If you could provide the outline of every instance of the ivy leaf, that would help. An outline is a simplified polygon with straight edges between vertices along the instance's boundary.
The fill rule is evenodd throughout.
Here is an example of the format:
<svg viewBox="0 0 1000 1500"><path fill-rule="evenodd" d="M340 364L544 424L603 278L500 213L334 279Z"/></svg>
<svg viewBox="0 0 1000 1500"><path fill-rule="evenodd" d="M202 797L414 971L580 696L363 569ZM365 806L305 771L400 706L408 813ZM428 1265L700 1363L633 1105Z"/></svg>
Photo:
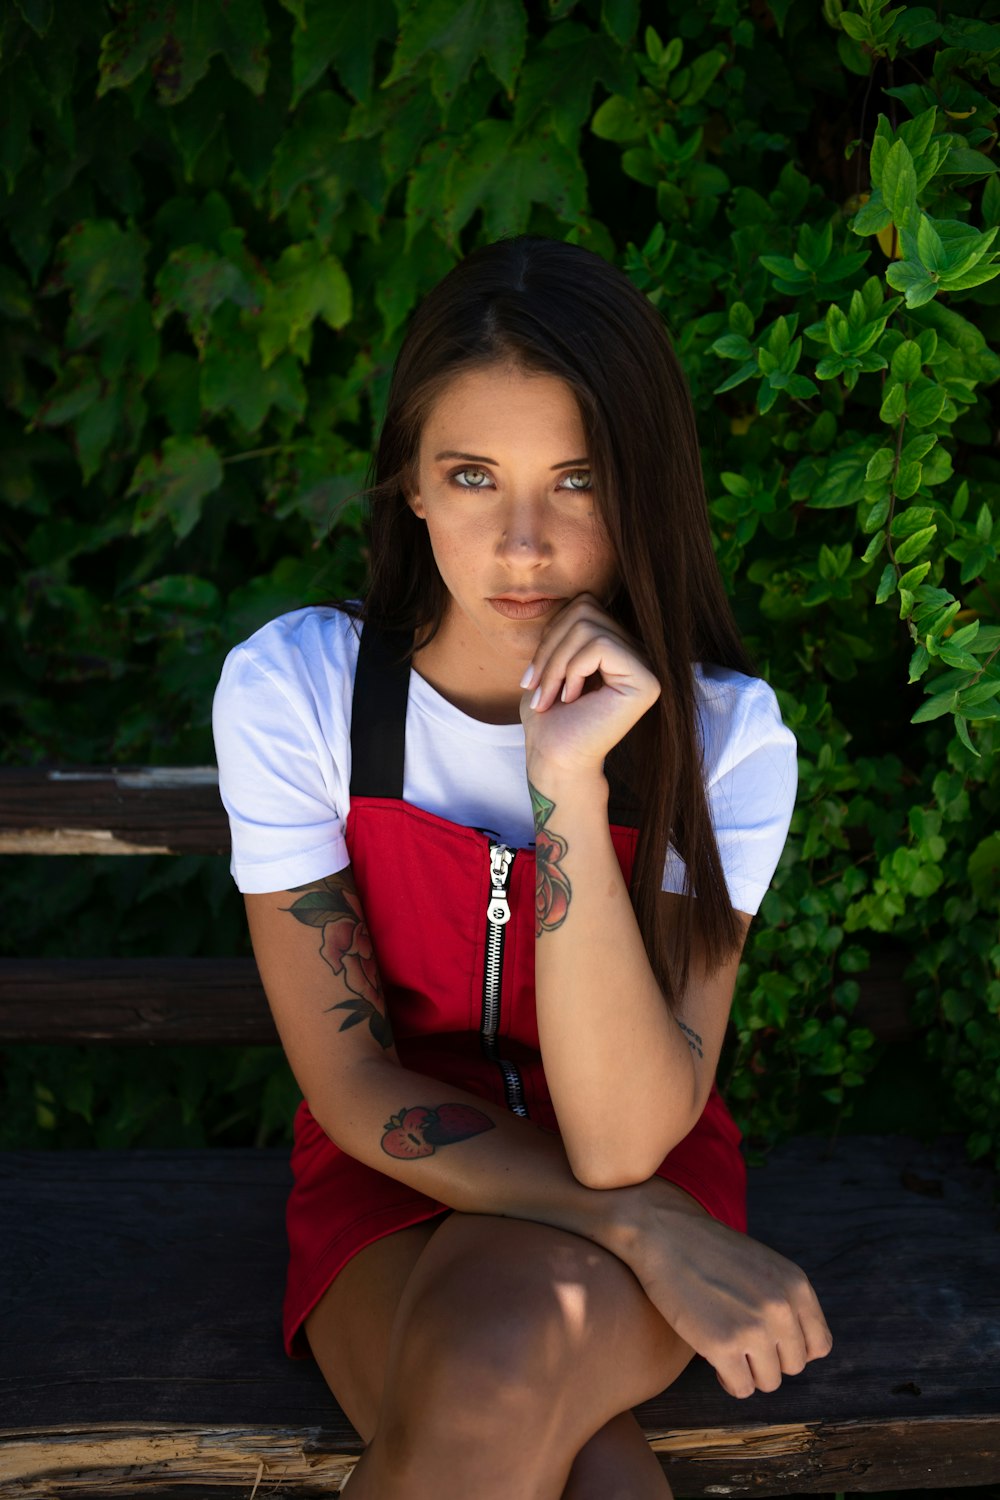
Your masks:
<svg viewBox="0 0 1000 1500"><path fill-rule="evenodd" d="M43 399L34 415L33 426L52 427L65 424L81 414L98 398L101 392L101 382L92 361L87 358L78 356L71 358L65 362L55 383Z"/></svg>
<svg viewBox="0 0 1000 1500"><path fill-rule="evenodd" d="M411 72L421 60L428 59L432 90L442 110L446 110L460 85L466 81L476 60L481 56L512 99L515 83L524 55L527 36L527 14L521 0L414 0L400 17L399 40L389 74L380 85L387 88Z"/></svg>
<svg viewBox="0 0 1000 1500"><path fill-rule="evenodd" d="M316 318L320 317L335 331L350 322L353 304L351 287L338 257L326 254L316 240L286 247L274 268L274 280L266 292L264 305L259 317L258 334L262 362L266 369L281 351L290 347L309 329Z"/></svg>
<svg viewBox="0 0 1000 1500"><path fill-rule="evenodd" d="M228 299L243 307L259 307L257 296L240 269L229 260L200 245L189 245L173 251L157 276L154 284L159 300L153 314L155 327L161 328L172 311L180 311L185 318L194 341L199 348L203 345L213 311Z"/></svg>
<svg viewBox="0 0 1000 1500"><path fill-rule="evenodd" d="M211 334L203 353L200 390L203 408L211 414L229 409L249 433L256 433L273 405L298 418L305 413L307 398L300 365L291 353L286 353L262 368L255 331L241 322L241 316L235 307L227 306L218 313L212 323Z"/></svg>
<svg viewBox="0 0 1000 1500"><path fill-rule="evenodd" d="M228 0L224 6L129 6L122 14L115 27L102 38L99 64L98 98L115 87L127 88L149 67L153 73L160 102L168 105L186 98L206 74L212 57L223 52L231 71L258 96L266 88L268 28L260 0Z"/></svg>
<svg viewBox="0 0 1000 1500"><path fill-rule="evenodd" d="M57 246L57 263L43 290L44 295L54 294L68 287L72 292L75 311L83 318L91 317L103 297L110 291L119 291L131 298L140 297L142 289L145 243L135 229L123 230L112 220L92 220L79 223L64 236Z"/></svg>
<svg viewBox="0 0 1000 1500"><path fill-rule="evenodd" d="M573 221L583 213L586 197L586 183L578 160L555 137L543 135L517 141L512 121L486 120L476 125L466 137L465 149L452 156L446 180L444 203L444 224L449 245L479 207L483 209L484 229L490 239L523 232L527 224L532 202L542 203L564 220Z"/></svg>
<svg viewBox="0 0 1000 1500"><path fill-rule="evenodd" d="M205 437L167 437L159 451L145 455L138 465L126 495L138 497L130 533L134 536L151 530L162 520L168 520L178 540L183 540L193 529L200 518L203 499L221 485L223 475L222 464L216 451Z"/></svg>
<svg viewBox="0 0 1000 1500"><path fill-rule="evenodd" d="M390 0L366 0L361 6L329 4L329 0L300 0L297 16L299 23L292 35L292 108L296 107L304 95L332 65L345 88L359 101L366 102L371 98L374 55L378 43L394 37L397 29L396 11Z"/></svg>
<svg viewBox="0 0 1000 1500"><path fill-rule="evenodd" d="M529 133L538 116L547 114L562 144L575 151L579 130L589 115L595 84L602 83L611 96L602 103L590 121L590 129L603 138L634 141L644 139L644 129L637 117L630 97L635 92L635 74L630 59L623 59L606 36L570 21L550 29L531 51L519 75L513 120L518 133ZM608 121L614 135L599 127L598 121Z"/></svg>

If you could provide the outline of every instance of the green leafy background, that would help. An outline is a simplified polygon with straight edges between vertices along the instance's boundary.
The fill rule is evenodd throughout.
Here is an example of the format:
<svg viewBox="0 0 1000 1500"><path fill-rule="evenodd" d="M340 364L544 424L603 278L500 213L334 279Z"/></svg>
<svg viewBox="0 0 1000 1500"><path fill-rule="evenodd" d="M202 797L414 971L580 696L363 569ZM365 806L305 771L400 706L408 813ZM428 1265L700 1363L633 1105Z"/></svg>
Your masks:
<svg viewBox="0 0 1000 1500"><path fill-rule="evenodd" d="M361 589L365 574L363 482L395 352L414 304L471 247L525 229L584 243L618 263L662 312L689 379L698 416L717 554L743 632L798 739L800 783L790 836L745 952L720 1080L755 1150L797 1130L962 1130L974 1158L1000 1156L1000 783L996 755L1000 662L1000 465L995 454L1000 196L995 153L1000 65L1000 4L917 7L837 0L547 0L370 0L361 8L310 0L234 0L190 6L15 0L0 22L0 595L5 645L0 671L7 763L200 765L211 761L210 700L226 650L276 613ZM21 1047L0 1053L3 1145L243 1144L287 1141L297 1091L278 1049ZM223 859L11 859L4 863L4 950L25 955L249 953L243 910ZM854 1017L861 982L877 961L904 975L912 1035L888 1047Z"/></svg>

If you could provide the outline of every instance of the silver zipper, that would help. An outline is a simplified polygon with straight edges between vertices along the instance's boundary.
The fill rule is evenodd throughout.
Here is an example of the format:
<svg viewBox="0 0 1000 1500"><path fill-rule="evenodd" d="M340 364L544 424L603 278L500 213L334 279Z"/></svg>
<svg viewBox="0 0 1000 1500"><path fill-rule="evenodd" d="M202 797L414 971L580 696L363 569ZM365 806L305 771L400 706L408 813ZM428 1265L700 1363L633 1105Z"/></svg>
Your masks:
<svg viewBox="0 0 1000 1500"><path fill-rule="evenodd" d="M491 893L487 909L487 927L481 1031L481 1041L484 1054L499 1067L503 1078L506 1104L511 1113L527 1118L522 1081L517 1066L499 1054L497 1036L499 1019L505 927L510 918L508 895L512 866L517 853L495 837L490 837L492 830L482 830L489 839Z"/></svg>

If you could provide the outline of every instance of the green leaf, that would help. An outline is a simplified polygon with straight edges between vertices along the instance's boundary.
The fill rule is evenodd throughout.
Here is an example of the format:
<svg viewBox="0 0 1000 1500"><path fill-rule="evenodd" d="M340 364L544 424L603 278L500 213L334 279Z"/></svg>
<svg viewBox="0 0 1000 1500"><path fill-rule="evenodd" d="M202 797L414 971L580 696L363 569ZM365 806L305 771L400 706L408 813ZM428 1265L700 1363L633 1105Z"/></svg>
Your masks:
<svg viewBox="0 0 1000 1500"><path fill-rule="evenodd" d="M224 301L231 300L242 307L259 307L255 292L240 269L229 260L199 245L190 245L173 251L157 276L154 284L159 300L153 316L155 326L160 329L172 311L180 311L187 321L195 343L200 347L204 340L212 314Z"/></svg>
<svg viewBox="0 0 1000 1500"><path fill-rule="evenodd" d="M886 280L895 290L902 291L905 295L907 308L921 307L935 296L939 281L919 263L910 261L898 261L891 263L886 272Z"/></svg>
<svg viewBox="0 0 1000 1500"><path fill-rule="evenodd" d="M154 77L160 103L173 104L187 97L207 72L212 56L222 52L233 73L256 95L264 93L268 71L267 50L269 34L261 0L228 0L224 6L142 6L126 10L112 30L102 38L99 66L98 98L114 87L127 88L149 67Z"/></svg>
<svg viewBox="0 0 1000 1500"><path fill-rule="evenodd" d="M911 724L925 723L939 718L955 709L957 702L957 694L953 689L934 695L920 705L910 720Z"/></svg>
<svg viewBox="0 0 1000 1500"><path fill-rule="evenodd" d="M917 379L921 372L921 354L919 345L914 340L906 340L897 347L892 356L890 366L892 378L898 381L908 383Z"/></svg>
<svg viewBox="0 0 1000 1500"><path fill-rule="evenodd" d="M167 437L159 452L148 454L140 460L126 495L137 497L131 532L135 536L148 531L165 519L170 523L178 540L183 540L194 528L201 516L202 501L222 483L223 471L217 452L205 437Z"/></svg>
<svg viewBox="0 0 1000 1500"><path fill-rule="evenodd" d="M324 253L322 248L315 240L286 247L274 268L272 284L267 290L263 309L256 324L262 361L266 369L280 352L296 343L300 336L308 331L316 318L320 318L336 331L351 321L353 303L351 287L338 257Z"/></svg>
<svg viewBox="0 0 1000 1500"><path fill-rule="evenodd" d="M902 542L895 552L895 562L899 565L911 562L919 556L936 533L937 529L936 524L913 533Z"/></svg>
<svg viewBox="0 0 1000 1500"><path fill-rule="evenodd" d="M590 129L599 138L621 143L638 141L644 137L645 129L634 104L629 100L613 94L600 105L590 121Z"/></svg>
<svg viewBox="0 0 1000 1500"><path fill-rule="evenodd" d="M904 500L912 497L920 486L922 475L922 466L919 462L913 461L905 463L900 463L894 483L894 491L898 499Z"/></svg>
<svg viewBox="0 0 1000 1500"><path fill-rule="evenodd" d="M905 143L900 138L889 150L883 167L881 188L883 199L892 216L893 222L901 229L909 227L917 215L917 183L913 159Z"/></svg>
<svg viewBox="0 0 1000 1500"><path fill-rule="evenodd" d="M479 207L483 212L484 229L490 240L525 231L532 203L541 203L567 222L574 222L584 211L586 184L578 159L553 137L540 136L518 140L510 121L486 120L477 123L465 137L461 150L451 154L441 206L444 230L450 244Z"/></svg>
<svg viewBox="0 0 1000 1500"><path fill-rule="evenodd" d="M119 291L131 298L140 297L142 290L145 243L135 229L123 230L112 220L90 220L77 224L58 243L56 265L44 288L45 294L51 295L69 287L73 295L74 310L82 318L93 317L102 299L111 291Z"/></svg>
<svg viewBox="0 0 1000 1500"><path fill-rule="evenodd" d="M910 506L906 510L895 513L891 524L890 533L893 538L902 538L908 536L930 524L935 514L934 508L930 506Z"/></svg>
<svg viewBox="0 0 1000 1500"><path fill-rule="evenodd" d="M754 320L753 315L747 304L741 301L736 301L729 307L729 324L732 331L737 334L741 334L748 339L753 335L754 327Z"/></svg>
<svg viewBox="0 0 1000 1500"><path fill-rule="evenodd" d="M879 415L881 421L890 424L894 424L900 420L907 408L907 397L906 388L902 383L891 384L884 398Z"/></svg>
<svg viewBox="0 0 1000 1500"><path fill-rule="evenodd" d="M836 508L856 503L861 497L869 455L868 449L848 448L835 453L828 463L824 476L807 501L810 508Z"/></svg>
<svg viewBox="0 0 1000 1500"><path fill-rule="evenodd" d="M944 408L946 396L944 390L933 381L922 379L918 386L911 387L906 400L906 413L908 420L914 427L923 428L938 420Z"/></svg>
<svg viewBox="0 0 1000 1500"><path fill-rule="evenodd" d="M748 339L742 335L732 333L721 336L711 347L712 351L722 358L746 360L752 357L753 351Z"/></svg>
<svg viewBox="0 0 1000 1500"><path fill-rule="evenodd" d="M394 38L397 28L396 11L390 0L369 0L359 6L329 4L326 0L302 0L300 23L292 33L292 109L296 107L303 96L323 75L331 65L346 89L359 101L368 101L372 92L372 78L375 50L379 43Z"/></svg>
<svg viewBox="0 0 1000 1500"><path fill-rule="evenodd" d="M977 758L981 758L981 753L977 751L970 737L965 719L960 715L956 713L953 718L954 727L959 738L968 750Z"/></svg>
<svg viewBox="0 0 1000 1500"><path fill-rule="evenodd" d="M925 214L921 214L916 239L919 258L922 264L930 271L941 271L945 257L944 247L941 239L931 220Z"/></svg>
<svg viewBox="0 0 1000 1500"><path fill-rule="evenodd" d="M639 20L639 0L602 0L601 9L601 25L608 32L623 46L630 45L635 35Z"/></svg>
<svg viewBox="0 0 1000 1500"><path fill-rule="evenodd" d="M236 308L230 306L221 310L212 322L211 333L203 354L201 370L201 402L206 412L214 414L229 409L249 434L256 432L273 406L298 418L304 415L307 399L300 366L291 353L285 353L262 368L256 329L244 323Z"/></svg>
<svg viewBox="0 0 1000 1500"><path fill-rule="evenodd" d="M899 579L899 588L912 592L920 585L932 566L931 561L925 561L905 572Z"/></svg>
<svg viewBox="0 0 1000 1500"><path fill-rule="evenodd" d="M966 868L970 884L979 901L996 906L1000 900L1000 832L994 832L979 841L968 857Z"/></svg>
<svg viewBox="0 0 1000 1500"><path fill-rule="evenodd" d="M880 529L872 537L861 559L864 564L870 564L879 554L884 547L886 538L884 529Z"/></svg>
<svg viewBox="0 0 1000 1500"><path fill-rule="evenodd" d="M897 575L895 565L891 561L884 568L879 581L876 594L876 604L884 603L895 592Z"/></svg>
<svg viewBox="0 0 1000 1500"><path fill-rule="evenodd" d="M474 63L481 56L512 99L527 40L527 14L521 0L421 0L404 11L400 19L399 39L388 76L383 79L379 87L387 88L409 74L421 63L429 68L432 92L443 110L447 109L460 86L468 80Z"/></svg>

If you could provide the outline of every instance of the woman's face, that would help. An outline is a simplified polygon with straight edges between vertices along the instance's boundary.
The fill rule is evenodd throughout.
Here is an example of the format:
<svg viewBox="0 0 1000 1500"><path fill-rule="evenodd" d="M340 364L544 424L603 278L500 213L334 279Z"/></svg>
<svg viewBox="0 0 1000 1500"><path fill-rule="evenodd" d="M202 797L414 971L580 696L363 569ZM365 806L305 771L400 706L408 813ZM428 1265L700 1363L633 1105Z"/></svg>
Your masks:
<svg viewBox="0 0 1000 1500"><path fill-rule="evenodd" d="M434 557L450 596L445 625L461 614L499 654L527 660L552 615L573 596L588 591L607 604L617 583L617 561L595 502L584 428L574 393L559 377L495 365L456 376L431 407L421 435L416 489L408 499L413 512L426 522ZM546 606L505 609L490 602L503 595L550 599Z"/></svg>

